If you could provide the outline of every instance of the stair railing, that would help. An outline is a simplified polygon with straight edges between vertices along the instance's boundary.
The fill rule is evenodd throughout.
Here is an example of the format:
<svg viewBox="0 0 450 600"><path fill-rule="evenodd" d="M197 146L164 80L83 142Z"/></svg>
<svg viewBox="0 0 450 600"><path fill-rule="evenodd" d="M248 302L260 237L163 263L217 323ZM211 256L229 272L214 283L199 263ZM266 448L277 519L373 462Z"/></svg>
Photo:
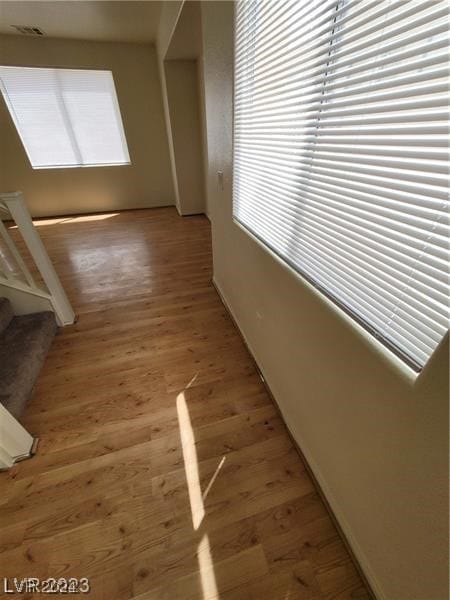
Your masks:
<svg viewBox="0 0 450 600"><path fill-rule="evenodd" d="M58 322L62 326L74 323L76 319L74 312L38 232L34 225L21 192L0 193L0 210L3 214L3 218L12 219L15 223L41 276L46 288L44 289L36 283L21 254L10 234L2 221L2 215L0 215L0 235L9 254L13 259L13 265L8 259L7 255L0 252L0 284L14 289L46 299L50 302Z"/></svg>

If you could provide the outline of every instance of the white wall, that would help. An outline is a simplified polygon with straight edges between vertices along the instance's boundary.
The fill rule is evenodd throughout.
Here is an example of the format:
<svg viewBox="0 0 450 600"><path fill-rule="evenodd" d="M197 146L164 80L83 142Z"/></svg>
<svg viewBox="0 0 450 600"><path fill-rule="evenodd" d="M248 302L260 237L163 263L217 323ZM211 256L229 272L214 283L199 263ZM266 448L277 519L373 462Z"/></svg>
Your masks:
<svg viewBox="0 0 450 600"><path fill-rule="evenodd" d="M233 223L231 202L232 114L232 38L233 2L202 2L202 16L208 168L207 191L213 234L214 278L244 334L295 438L306 456L354 550L379 597L391 600L443 600L448 598L448 547L447 543L448 503L448 341L438 351L427 368L416 381L346 317ZM217 170L225 171L225 189L220 191L217 185Z"/></svg>
<svg viewBox="0 0 450 600"><path fill-rule="evenodd" d="M163 3L157 38L157 49L167 134L169 142L171 168L177 208L180 214L186 215L206 212L204 188L203 115L203 106L199 98L199 83L201 79L201 72L198 67L198 61L201 50L201 18L199 2L191 0Z"/></svg>
<svg viewBox="0 0 450 600"><path fill-rule="evenodd" d="M167 97L168 101L177 186L179 195L180 211L182 215L196 214L204 212L204 186L201 118L199 99L197 60L165 60L164 65Z"/></svg>
<svg viewBox="0 0 450 600"><path fill-rule="evenodd" d="M0 97L0 191L22 190L33 216L58 215L170 205L174 203L174 192L170 169L169 152L163 112L161 89L158 73L155 47L145 44L117 43L28 38L21 36L0 35L0 59L2 64L29 66L53 66L57 67L107 69L113 72L132 164L128 166L33 170L29 162L3 100Z"/></svg>

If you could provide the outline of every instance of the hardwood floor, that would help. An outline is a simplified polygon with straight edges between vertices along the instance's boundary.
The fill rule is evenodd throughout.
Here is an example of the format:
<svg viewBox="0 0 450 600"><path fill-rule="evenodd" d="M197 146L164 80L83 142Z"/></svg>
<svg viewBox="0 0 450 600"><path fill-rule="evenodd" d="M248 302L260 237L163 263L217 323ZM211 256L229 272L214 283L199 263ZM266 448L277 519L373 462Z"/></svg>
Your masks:
<svg viewBox="0 0 450 600"><path fill-rule="evenodd" d="M64 329L56 338L23 421L27 428L42 439L37 456L0 475L0 577L87 577L90 581L89 599L190 600L232 600L361 599L369 597L304 467L238 333L211 284L212 269L209 222L203 217L179 218L174 208L39 221L39 230L79 317L78 324Z"/></svg>

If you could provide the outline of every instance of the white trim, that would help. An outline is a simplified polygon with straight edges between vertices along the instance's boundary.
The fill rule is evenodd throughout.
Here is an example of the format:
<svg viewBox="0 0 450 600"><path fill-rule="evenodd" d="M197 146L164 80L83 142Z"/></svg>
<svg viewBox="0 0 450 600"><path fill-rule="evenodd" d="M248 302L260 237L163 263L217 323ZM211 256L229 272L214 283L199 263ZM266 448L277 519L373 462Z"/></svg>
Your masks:
<svg viewBox="0 0 450 600"><path fill-rule="evenodd" d="M9 251L15 260L17 265L20 269L28 284L33 289L37 287L35 282L22 257L20 253L17 249L10 235L3 222L0 219L0 235L3 239Z"/></svg>
<svg viewBox="0 0 450 600"><path fill-rule="evenodd" d="M0 201L6 205L12 217L16 223L27 247L37 267L48 290L48 295L36 287L21 285L15 281L13 286L10 280L2 279L1 283L17 289L50 299L59 324L63 326L75 323L75 314L67 297L43 243L27 209L22 193L18 192L0 194Z"/></svg>
<svg viewBox="0 0 450 600"><path fill-rule="evenodd" d="M10 468L18 461L32 455L34 439L23 427L9 412L4 406L0 404L0 470Z"/></svg>

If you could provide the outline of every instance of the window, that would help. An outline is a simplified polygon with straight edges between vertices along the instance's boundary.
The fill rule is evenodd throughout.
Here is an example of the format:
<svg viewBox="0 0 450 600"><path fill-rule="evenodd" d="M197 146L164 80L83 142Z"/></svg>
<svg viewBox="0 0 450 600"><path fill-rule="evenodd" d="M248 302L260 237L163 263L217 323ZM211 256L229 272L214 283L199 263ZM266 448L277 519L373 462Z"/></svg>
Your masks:
<svg viewBox="0 0 450 600"><path fill-rule="evenodd" d="M385 0L363 1L296 0L279 2L248 0L237 2L235 44L234 148L233 215L239 223L352 316L417 371L423 367L448 329L448 4L444 1Z"/></svg>
<svg viewBox="0 0 450 600"><path fill-rule="evenodd" d="M12 67L0 66L0 86L8 108L33 168L75 167L129 164L130 160L112 75L111 71Z"/></svg>

